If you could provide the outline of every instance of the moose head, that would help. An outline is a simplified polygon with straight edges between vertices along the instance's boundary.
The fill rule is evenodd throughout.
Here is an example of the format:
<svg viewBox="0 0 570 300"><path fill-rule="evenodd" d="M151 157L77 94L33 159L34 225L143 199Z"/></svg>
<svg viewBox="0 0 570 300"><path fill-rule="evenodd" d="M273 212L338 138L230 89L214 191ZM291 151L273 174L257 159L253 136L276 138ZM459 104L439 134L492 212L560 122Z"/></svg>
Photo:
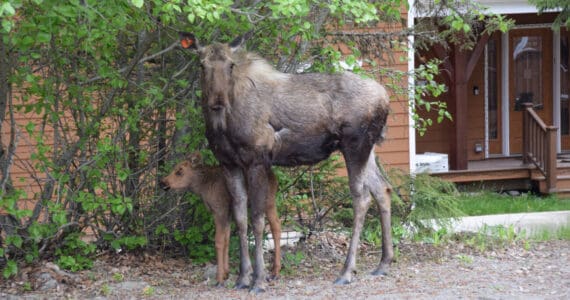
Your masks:
<svg viewBox="0 0 570 300"><path fill-rule="evenodd" d="M239 65L244 61L240 54L246 41L253 35L251 31L236 38L228 44L214 43L203 47L192 33L180 32L180 44L182 48L191 50L196 52L199 56L201 67L201 72L203 100L203 106L204 112L212 115L212 118L219 118L221 128L225 129L224 115L231 110L235 80L235 76L239 76Z"/></svg>

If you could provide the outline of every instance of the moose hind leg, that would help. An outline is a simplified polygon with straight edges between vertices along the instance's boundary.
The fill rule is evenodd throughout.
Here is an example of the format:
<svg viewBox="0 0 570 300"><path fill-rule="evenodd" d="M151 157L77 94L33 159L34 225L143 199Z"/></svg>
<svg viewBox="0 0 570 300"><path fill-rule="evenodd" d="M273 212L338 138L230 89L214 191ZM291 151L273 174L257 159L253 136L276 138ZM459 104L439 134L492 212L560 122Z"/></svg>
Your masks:
<svg viewBox="0 0 570 300"><path fill-rule="evenodd" d="M354 219L353 230L348 252L344 266L339 277L335 280L334 284L347 284L351 282L353 274L356 270L356 257L364 221L366 213L370 205L370 193L367 187L364 183L365 178L363 173L365 165L351 163L349 157L345 156L347 163L350 189L353 200Z"/></svg>
<svg viewBox="0 0 570 300"><path fill-rule="evenodd" d="M372 151L367 164L367 177L366 184L377 203L380 211L380 217L382 232L382 256L379 265L372 273L374 275L385 275L387 274L394 255L393 250L391 231L391 187L385 177L381 173L376 163L374 153Z"/></svg>

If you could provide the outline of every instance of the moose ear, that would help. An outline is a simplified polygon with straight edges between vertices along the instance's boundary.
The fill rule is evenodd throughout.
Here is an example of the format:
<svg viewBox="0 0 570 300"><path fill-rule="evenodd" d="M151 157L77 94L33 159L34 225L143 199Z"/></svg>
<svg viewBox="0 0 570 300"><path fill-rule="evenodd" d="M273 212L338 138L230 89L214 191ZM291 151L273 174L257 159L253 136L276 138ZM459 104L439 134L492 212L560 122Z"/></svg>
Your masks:
<svg viewBox="0 0 570 300"><path fill-rule="evenodd" d="M253 30L250 31L241 36L239 36L232 41L229 45L232 52L235 52L241 48L245 43L248 40L253 36Z"/></svg>
<svg viewBox="0 0 570 300"><path fill-rule="evenodd" d="M186 32L179 32L180 42L181 47L185 49L189 49L194 50L199 49L199 45L198 41L194 35L190 33Z"/></svg>

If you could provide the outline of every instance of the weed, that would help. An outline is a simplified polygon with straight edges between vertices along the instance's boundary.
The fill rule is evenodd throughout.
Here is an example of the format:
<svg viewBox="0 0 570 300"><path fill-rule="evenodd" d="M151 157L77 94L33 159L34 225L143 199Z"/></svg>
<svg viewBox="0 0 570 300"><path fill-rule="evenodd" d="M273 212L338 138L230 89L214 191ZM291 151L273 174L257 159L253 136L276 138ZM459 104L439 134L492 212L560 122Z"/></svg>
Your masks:
<svg viewBox="0 0 570 300"><path fill-rule="evenodd" d="M367 226L364 227L362 235L362 239L363 241L368 243L377 247L381 245L382 242L381 227L380 219L376 218L367 222Z"/></svg>
<svg viewBox="0 0 570 300"><path fill-rule="evenodd" d="M468 238L464 241L466 245L467 245L476 249L481 252L485 251L488 247L488 237L484 234L481 232L479 232L472 236L472 237Z"/></svg>
<svg viewBox="0 0 570 300"><path fill-rule="evenodd" d="M570 223L566 225L561 227L556 230L552 230L544 229L534 232L530 235L530 239L534 241L538 241L559 240L570 240Z"/></svg>
<svg viewBox="0 0 570 300"><path fill-rule="evenodd" d="M30 282L24 282L23 286L23 290L27 292L33 291L32 290L32 286Z"/></svg>
<svg viewBox="0 0 570 300"><path fill-rule="evenodd" d="M448 231L446 228L442 228L438 230L432 230L425 234L426 235L421 235L419 236L422 241L428 243L432 244L435 246L440 246L449 236Z"/></svg>
<svg viewBox="0 0 570 300"><path fill-rule="evenodd" d="M114 273L113 276L113 280L116 282L122 282L124 279L124 275L123 275L120 273Z"/></svg>
<svg viewBox="0 0 570 300"><path fill-rule="evenodd" d="M461 263L465 265L469 265L473 264L474 260L472 256L469 255L459 254L457 257Z"/></svg>
<svg viewBox="0 0 570 300"><path fill-rule="evenodd" d="M106 296L110 295L111 291L111 289L109 285L107 284L103 284L100 291L102 295Z"/></svg>
<svg viewBox="0 0 570 300"><path fill-rule="evenodd" d="M151 286L146 286L143 290L142 292L144 296L150 297L154 295L155 293L155 288Z"/></svg>
<svg viewBox="0 0 570 300"><path fill-rule="evenodd" d="M283 269L287 271L288 272L292 272L293 268L297 267L302 263L305 258L305 257L304 253L300 251L296 251L295 253L288 252L284 255L282 263L283 265Z"/></svg>

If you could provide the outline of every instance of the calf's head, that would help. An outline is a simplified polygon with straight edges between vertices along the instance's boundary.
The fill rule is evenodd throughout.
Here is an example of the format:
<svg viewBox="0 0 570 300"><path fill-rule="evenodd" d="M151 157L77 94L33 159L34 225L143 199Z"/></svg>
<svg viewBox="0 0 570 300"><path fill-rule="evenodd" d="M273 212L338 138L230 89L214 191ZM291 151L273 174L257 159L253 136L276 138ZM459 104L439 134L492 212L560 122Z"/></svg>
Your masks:
<svg viewBox="0 0 570 300"><path fill-rule="evenodd" d="M250 38L252 34L251 32L237 38L228 44L216 43L205 46L200 45L198 40L192 33L180 32L180 44L183 48L193 50L199 55L201 67L201 73L203 101L203 108L206 113L213 115L227 113L231 108L233 99L234 79L235 73L240 62L239 55L235 55L242 47L246 40Z"/></svg>
<svg viewBox="0 0 570 300"><path fill-rule="evenodd" d="M201 156L199 152L195 152L188 156L185 160L181 162L176 165L171 173L160 180L161 187L165 190L173 189L174 190L184 190L190 188L192 181L195 177L197 170L201 165Z"/></svg>

